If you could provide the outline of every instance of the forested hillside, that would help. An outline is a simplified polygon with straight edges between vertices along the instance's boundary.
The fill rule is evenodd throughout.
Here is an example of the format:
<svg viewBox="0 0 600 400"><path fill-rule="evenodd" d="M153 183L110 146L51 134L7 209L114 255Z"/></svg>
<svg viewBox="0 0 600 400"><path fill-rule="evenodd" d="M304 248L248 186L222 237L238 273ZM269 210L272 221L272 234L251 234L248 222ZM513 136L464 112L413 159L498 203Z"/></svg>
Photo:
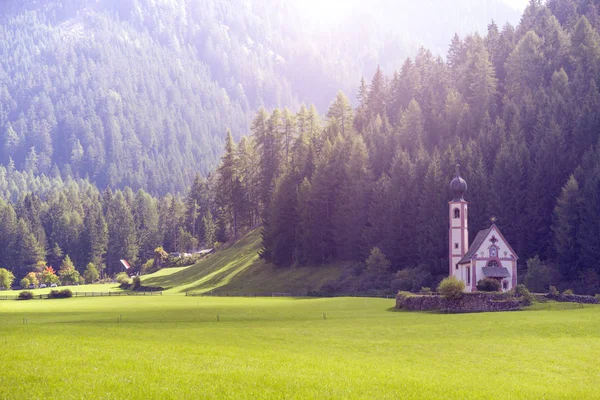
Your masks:
<svg viewBox="0 0 600 400"><path fill-rule="evenodd" d="M385 76L379 69L369 83L361 82L356 109L342 92L332 102L326 115L318 116L315 110L303 109L295 115L286 110L260 111L253 121L250 137L241 141L237 150L230 136L219 174L216 196L224 223L233 237L241 227L251 226L259 215L264 221L262 257L280 266L327 263L337 260L351 261L347 279L330 285L344 291L353 283L388 286L394 271L396 288L417 290L434 282L447 273L447 219L448 183L458 162L470 187L465 197L470 203L470 240L479 230L489 226L492 215L520 257L520 275L533 290L546 290L551 283L589 293L600 292L600 143L599 139L600 105L600 20L596 4L590 1L551 1L546 5L532 0L517 27L490 25L486 35L454 36L445 61L425 49Z"/></svg>
<svg viewBox="0 0 600 400"><path fill-rule="evenodd" d="M272 63L263 63L246 41L248 59L237 64L222 47L195 47L186 34L206 35L198 43L211 43L214 36L179 20L156 19L141 2L90 2L86 9L72 14L66 1L45 6L46 14L11 2L3 15L18 13L42 36L61 44L55 26L77 35L80 51L68 50L72 60L85 60L75 69L53 61L34 75L8 68L13 64L27 64L30 57L53 60L62 53L46 52L38 39L4 54L6 90L2 117L7 125L2 151L8 166L0 168L0 188L5 199L0 208L0 264L20 276L58 263L67 252L80 270L90 261L113 273L120 269L118 260L125 257L137 266L156 256L156 246L184 251L236 239L243 232L262 224L263 242L262 257L281 268L341 262L349 266L340 279L327 285L332 292L407 289L433 285L447 272L447 188L457 162L468 184L470 235L487 226L492 215L520 258L520 276L533 290L545 290L551 283L589 293L600 293L600 134L600 17L597 4L589 0L532 0L517 26L490 24L484 34L454 35L445 59L424 48L393 67L377 68L369 79L355 82L356 98L334 94L326 111L314 106L300 106L293 79L281 72L293 57L272 45ZM196 176L184 196L152 197L151 193L174 191L191 179L191 170L206 172L225 147L216 175ZM108 34L100 46L92 46L102 36L80 33L93 25L118 24L121 35ZM142 61L157 48L163 50L163 64L154 71L165 78L147 79L154 67ZM226 43L233 43L234 9L215 6L216 15L231 15ZM55 90L54 80L66 85L80 75L88 80L78 90ZM168 8L176 2L157 2L176 15L191 15L193 7ZM122 81L119 87L99 85L106 70ZM206 64L192 59L197 54L221 54L220 60ZM323 68L323 82L337 82L344 74ZM270 37L263 23L238 22ZM197 71L170 55L176 52L196 63ZM226 120L231 131L220 144L220 126ZM135 189L101 191L96 185L117 187L129 185ZM48 152L28 141L38 133ZM114 58L129 48L139 58ZM315 93L326 93L334 85L315 85ZM188 26L175 35L166 34L172 26ZM147 51L141 38L159 46ZM209 81L213 91L195 89ZM206 109L198 114L194 95ZM97 12L99 4L113 12Z"/></svg>
<svg viewBox="0 0 600 400"><path fill-rule="evenodd" d="M198 171L205 175L217 165L227 129L238 139L247 129L256 109L285 106L297 109L299 102L314 103L323 111L338 89L352 93L360 76L373 71L378 63L393 66L423 43L444 49L453 25L469 31L480 27L479 21L497 17L503 21L515 18L515 12L495 0L489 0L476 7L466 0L452 4L452 13L443 13L444 20L424 30L426 15L443 15L435 12L441 1L413 6L386 1L375 7L353 4L351 13L329 7L330 17L319 5L299 11L296 3L276 0L237 1L213 0L63 0L33 1L7 0L0 3L0 163L7 169L29 172L42 181L49 177L87 178L100 187L144 189L154 194L183 193ZM15 182L0 181L0 193L16 201L21 192L38 190L29 177ZM389 18L391 11L398 18Z"/></svg>

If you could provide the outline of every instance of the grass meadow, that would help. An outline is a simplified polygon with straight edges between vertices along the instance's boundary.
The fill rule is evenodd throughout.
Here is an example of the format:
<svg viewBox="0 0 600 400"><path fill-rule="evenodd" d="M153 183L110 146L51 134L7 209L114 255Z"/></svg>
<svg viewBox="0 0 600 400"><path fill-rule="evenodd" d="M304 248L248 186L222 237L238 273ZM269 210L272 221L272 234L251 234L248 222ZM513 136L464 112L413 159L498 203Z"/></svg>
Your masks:
<svg viewBox="0 0 600 400"><path fill-rule="evenodd" d="M393 300L362 298L310 299L186 297L179 294L155 297L77 298L56 300L0 301L0 399L33 398L171 399L310 398L418 399L431 398L460 399L600 399L600 307L553 303L541 304L523 312L448 315L393 311Z"/></svg>
<svg viewBox="0 0 600 400"><path fill-rule="evenodd" d="M167 268L142 277L143 284L149 286L159 286L165 288L169 292L179 293L184 292L227 294L251 294L271 292L298 294L305 294L319 288L327 281L338 277L343 268L341 264L310 266L295 266L291 268L277 268L265 262L259 258L258 253L262 246L260 230L254 230L232 245L219 250L208 258L192 266L184 268Z"/></svg>

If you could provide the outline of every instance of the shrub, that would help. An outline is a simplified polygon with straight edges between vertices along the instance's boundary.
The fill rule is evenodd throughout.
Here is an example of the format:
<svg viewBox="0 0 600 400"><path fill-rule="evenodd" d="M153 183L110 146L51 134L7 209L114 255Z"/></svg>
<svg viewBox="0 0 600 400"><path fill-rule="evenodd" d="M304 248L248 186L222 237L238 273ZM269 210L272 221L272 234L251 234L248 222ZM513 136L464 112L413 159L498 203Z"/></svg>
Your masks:
<svg viewBox="0 0 600 400"><path fill-rule="evenodd" d="M420 293L425 294L429 294L431 293L431 289L428 287L422 287L420 291Z"/></svg>
<svg viewBox="0 0 600 400"><path fill-rule="evenodd" d="M143 264L142 264L140 272L143 275L149 274L157 271L161 267L155 267L156 263L154 259L149 259Z"/></svg>
<svg viewBox="0 0 600 400"><path fill-rule="evenodd" d="M366 267L368 272L374 275L378 275L387 273L391 264L384 254L378 247L374 247L371 251L369 257L365 260Z"/></svg>
<svg viewBox="0 0 600 400"><path fill-rule="evenodd" d="M574 294L572 289L566 289L563 293L563 295L572 295Z"/></svg>
<svg viewBox="0 0 600 400"><path fill-rule="evenodd" d="M539 256L535 256L534 258L530 258L527 262L527 272L524 281L525 284L528 288L530 290L537 293L543 293L550 283L551 273L550 269L540 260Z"/></svg>
<svg viewBox="0 0 600 400"><path fill-rule="evenodd" d="M33 293L30 291L21 291L18 296L18 300L31 300L33 297Z"/></svg>
<svg viewBox="0 0 600 400"><path fill-rule="evenodd" d="M521 299L520 301L525 305L531 305L534 301L535 303L535 298L526 287L525 285L521 284L520 284L515 287L515 296Z"/></svg>
<svg viewBox="0 0 600 400"><path fill-rule="evenodd" d="M99 272L95 265L91 262L87 264L86 269L84 272L83 277L87 283L91 283L98 280L99 278Z"/></svg>
<svg viewBox="0 0 600 400"><path fill-rule="evenodd" d="M20 282L20 286L25 289L28 288L31 283L29 279L27 278L23 278Z"/></svg>
<svg viewBox="0 0 600 400"><path fill-rule="evenodd" d="M72 297L72 293L70 289L65 289L63 290L53 290L48 294L48 298L51 299L69 298Z"/></svg>
<svg viewBox="0 0 600 400"><path fill-rule="evenodd" d="M15 277L12 272L7 270L8 269L0 268L0 288L9 289L11 288L14 281Z"/></svg>
<svg viewBox="0 0 600 400"><path fill-rule="evenodd" d="M557 296L561 293L557 290L556 286L550 286L549 289L549 294L552 296Z"/></svg>
<svg viewBox="0 0 600 400"><path fill-rule="evenodd" d="M391 283L391 286L394 291L419 291L420 288L431 285L433 279L430 273L423 267L419 267L415 268L408 268L398 271Z"/></svg>
<svg viewBox="0 0 600 400"><path fill-rule="evenodd" d="M448 277L443 280L439 285L437 289L440 294L444 297L448 299L457 299L461 297L465 288L465 283L453 276L452 277Z"/></svg>
<svg viewBox="0 0 600 400"><path fill-rule="evenodd" d="M133 279L133 283L131 289L134 290L138 290L141 286L141 280L139 276L135 276Z"/></svg>
<svg viewBox="0 0 600 400"><path fill-rule="evenodd" d="M120 272L120 273L116 275L116 279L122 288L127 289L132 283L132 281L126 272Z"/></svg>
<svg viewBox="0 0 600 400"><path fill-rule="evenodd" d="M501 285L499 281L495 279L489 278L485 278L483 279L478 281L476 286L478 291L491 292L499 292L501 289Z"/></svg>
<svg viewBox="0 0 600 400"><path fill-rule="evenodd" d="M595 297L595 298L598 302L599 304L600 302L600 294L596 294Z"/></svg>
<svg viewBox="0 0 600 400"><path fill-rule="evenodd" d="M80 279L80 274L76 269L70 257L66 255L62 263L59 273L60 281L62 285L70 285L79 283Z"/></svg>

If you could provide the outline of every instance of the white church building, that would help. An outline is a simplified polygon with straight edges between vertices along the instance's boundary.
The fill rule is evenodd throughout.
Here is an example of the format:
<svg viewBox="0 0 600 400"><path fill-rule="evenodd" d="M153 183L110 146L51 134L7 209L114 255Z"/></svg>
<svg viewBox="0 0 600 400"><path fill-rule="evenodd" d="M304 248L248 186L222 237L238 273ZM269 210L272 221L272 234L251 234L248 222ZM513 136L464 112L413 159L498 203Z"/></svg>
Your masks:
<svg viewBox="0 0 600 400"><path fill-rule="evenodd" d="M495 224L479 232L469 247L468 240L468 203L464 199L464 194L467 189L467 183L460 176L459 165L456 165L456 177L451 181L450 186L454 196L453 200L449 202L449 275L463 281L466 287L465 292L477 292L476 285L479 280L486 278L496 279L500 282L503 291L509 290L517 286L517 261L518 257Z"/></svg>

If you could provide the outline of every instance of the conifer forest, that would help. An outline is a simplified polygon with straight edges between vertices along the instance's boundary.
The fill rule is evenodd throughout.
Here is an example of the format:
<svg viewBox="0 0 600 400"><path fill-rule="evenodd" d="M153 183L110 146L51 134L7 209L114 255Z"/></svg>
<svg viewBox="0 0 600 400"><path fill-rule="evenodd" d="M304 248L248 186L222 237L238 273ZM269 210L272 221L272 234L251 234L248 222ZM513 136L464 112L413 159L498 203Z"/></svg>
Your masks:
<svg viewBox="0 0 600 400"><path fill-rule="evenodd" d="M361 278L365 289L413 290L436 285L448 272L448 186L458 163L468 187L470 241L494 219L519 256L519 278L534 291L554 285L584 294L600 293L600 3L593 0L531 0L520 19L498 25L491 18L486 28L431 38L423 45L371 30L361 38L343 37L318 47L302 46L301 22L290 23L293 13L284 2L265 0L250 8L241 1L92 1L54 0L46 2L4 1L0 6L0 267L10 270L18 280L43 265L59 266L67 254L80 272L92 262L108 277L121 271L119 259L126 259L137 268L154 257L155 249L186 252L233 241L255 228L262 231L261 257L279 268L344 263L346 274ZM352 58L339 50L339 43L354 45ZM343 291L343 280L331 283L329 291ZM264 24L264 15L279 15ZM381 262L365 262L375 254Z"/></svg>

